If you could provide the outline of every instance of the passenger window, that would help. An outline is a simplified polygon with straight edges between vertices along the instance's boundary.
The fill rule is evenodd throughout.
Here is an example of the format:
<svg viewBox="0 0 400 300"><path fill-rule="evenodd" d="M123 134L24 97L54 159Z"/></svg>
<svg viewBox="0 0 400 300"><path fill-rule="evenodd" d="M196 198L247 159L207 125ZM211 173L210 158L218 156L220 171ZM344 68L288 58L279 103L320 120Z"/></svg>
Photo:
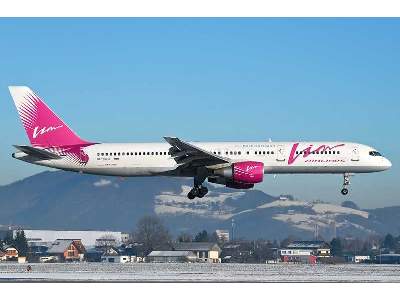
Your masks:
<svg viewBox="0 0 400 300"><path fill-rule="evenodd" d="M97 156L100 156L100 153L97 153Z"/></svg>
<svg viewBox="0 0 400 300"><path fill-rule="evenodd" d="M101 156L104 156L104 153L101 153Z"/></svg>
<svg viewBox="0 0 400 300"><path fill-rule="evenodd" d="M239 151L238 154L241 155L241 151Z"/></svg>
<svg viewBox="0 0 400 300"><path fill-rule="evenodd" d="M234 151L234 155L237 155L237 151Z"/></svg>
<svg viewBox="0 0 400 300"><path fill-rule="evenodd" d="M108 153L105 153L105 156L108 156Z"/></svg>
<svg viewBox="0 0 400 300"><path fill-rule="evenodd" d="M220 153L222 152L218 151L218 155L222 154Z"/></svg>
<svg viewBox="0 0 400 300"><path fill-rule="evenodd" d="M247 151L247 155L249 155L249 151Z"/></svg>
<svg viewBox="0 0 400 300"><path fill-rule="evenodd" d="M340 154L340 151L337 151L337 154Z"/></svg>
<svg viewBox="0 0 400 300"><path fill-rule="evenodd" d="M226 155L228 155L228 151L226 151Z"/></svg>
<svg viewBox="0 0 400 300"><path fill-rule="evenodd" d="M271 151L271 154L274 154L274 151Z"/></svg>
<svg viewBox="0 0 400 300"><path fill-rule="evenodd" d="M263 151L263 155L267 154L265 153L267 152Z"/></svg>
<svg viewBox="0 0 400 300"><path fill-rule="evenodd" d="M155 152L155 155L158 155L158 152Z"/></svg>

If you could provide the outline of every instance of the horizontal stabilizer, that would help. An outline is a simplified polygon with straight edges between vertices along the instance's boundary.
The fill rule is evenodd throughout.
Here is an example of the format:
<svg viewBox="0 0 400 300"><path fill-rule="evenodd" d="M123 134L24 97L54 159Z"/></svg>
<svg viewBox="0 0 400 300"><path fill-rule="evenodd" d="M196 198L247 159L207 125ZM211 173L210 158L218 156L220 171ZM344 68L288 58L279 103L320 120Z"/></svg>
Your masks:
<svg viewBox="0 0 400 300"><path fill-rule="evenodd" d="M36 148L31 146L23 145L14 145L15 148L29 155L36 157L40 159L59 159L62 158L58 155L49 151L42 149Z"/></svg>

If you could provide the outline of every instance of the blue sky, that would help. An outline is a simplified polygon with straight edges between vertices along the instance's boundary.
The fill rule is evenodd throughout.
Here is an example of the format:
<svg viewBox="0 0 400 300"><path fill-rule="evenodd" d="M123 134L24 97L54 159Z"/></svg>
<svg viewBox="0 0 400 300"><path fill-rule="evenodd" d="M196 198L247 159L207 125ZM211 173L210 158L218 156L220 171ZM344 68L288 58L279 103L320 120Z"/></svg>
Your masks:
<svg viewBox="0 0 400 300"><path fill-rule="evenodd" d="M137 19L51 19L0 19L0 100L2 137L0 141L0 184L6 184L46 169L29 165L11 158L12 144L28 143L7 89L7 85L28 85L35 91L82 137L93 141L118 142L162 141L162 136L173 135L187 140L220 141L243 140L343 140L373 145L393 162L392 169L384 173L358 175L352 179L351 194L344 199L339 192L343 177L336 175L283 175L276 178L267 175L259 188L272 194L289 193L306 200L321 200L339 203L346 199L355 201L362 208L400 205L399 132L400 114L400 19Z"/></svg>

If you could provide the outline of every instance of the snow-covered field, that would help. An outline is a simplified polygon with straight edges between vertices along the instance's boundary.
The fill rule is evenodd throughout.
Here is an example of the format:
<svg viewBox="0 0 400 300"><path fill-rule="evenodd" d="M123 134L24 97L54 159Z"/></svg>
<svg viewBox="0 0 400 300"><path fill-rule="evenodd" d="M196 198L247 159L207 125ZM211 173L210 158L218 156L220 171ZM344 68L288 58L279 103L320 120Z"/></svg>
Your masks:
<svg viewBox="0 0 400 300"><path fill-rule="evenodd" d="M117 281L140 282L400 282L400 265L287 265L283 264L273 265L260 264L256 265L248 264L120 264L85 263L76 264L72 263L66 264L32 264L32 272L26 272L27 264L18 264L0 263L0 281Z"/></svg>

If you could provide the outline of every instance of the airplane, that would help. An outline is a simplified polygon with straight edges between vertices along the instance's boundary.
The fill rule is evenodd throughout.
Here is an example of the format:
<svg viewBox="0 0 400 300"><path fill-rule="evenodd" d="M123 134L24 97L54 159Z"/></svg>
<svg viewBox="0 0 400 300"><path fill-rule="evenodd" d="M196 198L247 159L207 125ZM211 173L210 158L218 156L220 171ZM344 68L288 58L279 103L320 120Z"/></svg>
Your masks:
<svg viewBox="0 0 400 300"><path fill-rule="evenodd" d="M92 142L82 139L75 133L47 106L43 100L27 86L10 86L9 89L31 145L13 145L18 151L12 154L13 158L37 165L81 173L123 177L140 176L160 176L193 177L193 187L186 196L190 199L202 198L209 192L204 183L206 179L211 183L220 184L233 189L249 189L264 180L264 174L343 174L342 194L347 196L351 176L357 173L366 173L384 171L392 166L391 162L372 147L356 143L335 141L337 142L274 142L270 141L250 142L187 142L175 137L164 137L165 143L106 143Z"/></svg>

